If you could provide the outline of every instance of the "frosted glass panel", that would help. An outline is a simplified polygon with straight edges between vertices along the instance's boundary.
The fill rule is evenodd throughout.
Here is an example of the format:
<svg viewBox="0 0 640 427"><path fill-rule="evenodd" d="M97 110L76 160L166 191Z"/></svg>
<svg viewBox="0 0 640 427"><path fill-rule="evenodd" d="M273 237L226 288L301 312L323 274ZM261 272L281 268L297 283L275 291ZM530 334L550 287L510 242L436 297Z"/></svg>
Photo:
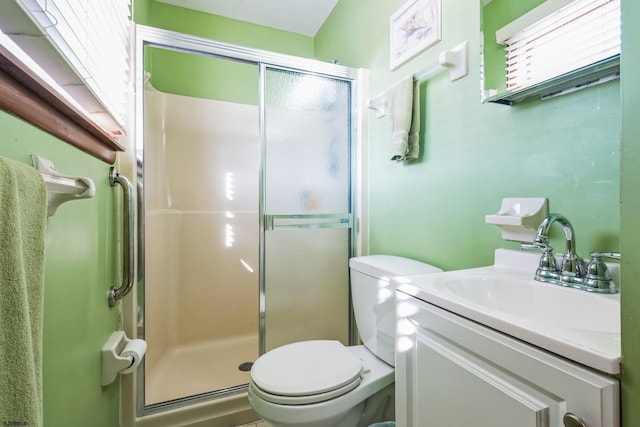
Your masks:
<svg viewBox="0 0 640 427"><path fill-rule="evenodd" d="M266 139L267 149L265 159L266 188L265 213L296 214L311 214L349 212L350 176L350 120L350 83L323 77L280 70L268 69L266 75L265 112Z"/></svg>
<svg viewBox="0 0 640 427"><path fill-rule="evenodd" d="M348 260L351 255L351 169L350 82L277 69L267 69L265 74L264 113L264 188L265 260L264 267L264 350L268 350L292 342L317 339L340 340L344 345L349 345L349 281Z"/></svg>
<svg viewBox="0 0 640 427"><path fill-rule="evenodd" d="M276 347L293 342L311 339L327 339L338 340L348 346L349 301L348 274L349 242L349 229L301 229L297 230L274 230L266 233L266 263L265 346L267 351Z"/></svg>

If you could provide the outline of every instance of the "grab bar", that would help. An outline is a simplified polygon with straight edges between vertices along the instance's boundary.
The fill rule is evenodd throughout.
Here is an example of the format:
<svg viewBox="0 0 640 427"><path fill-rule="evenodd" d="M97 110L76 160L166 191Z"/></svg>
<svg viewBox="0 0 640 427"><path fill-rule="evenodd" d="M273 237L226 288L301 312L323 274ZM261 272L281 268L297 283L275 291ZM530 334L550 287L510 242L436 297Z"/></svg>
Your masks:
<svg viewBox="0 0 640 427"><path fill-rule="evenodd" d="M134 283L134 234L131 228L134 224L134 216L135 218L133 189L132 185L127 178L119 174L112 166L109 172L109 181L111 186L121 185L123 192L123 220L122 271L122 283L118 288L111 286L109 290L108 299L109 307L113 307L118 301L126 296L132 288Z"/></svg>

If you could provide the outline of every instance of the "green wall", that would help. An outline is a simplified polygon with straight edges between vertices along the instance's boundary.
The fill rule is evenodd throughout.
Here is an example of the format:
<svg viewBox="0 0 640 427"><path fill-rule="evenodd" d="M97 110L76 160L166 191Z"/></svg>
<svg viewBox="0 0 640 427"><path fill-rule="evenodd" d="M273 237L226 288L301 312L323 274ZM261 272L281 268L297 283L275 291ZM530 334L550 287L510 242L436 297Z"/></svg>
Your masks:
<svg viewBox="0 0 640 427"><path fill-rule="evenodd" d="M195 54L179 52L153 47L147 47L145 53L145 70L151 74L151 83L156 89L166 93L252 105L258 105L258 65L249 64Z"/></svg>
<svg viewBox="0 0 640 427"><path fill-rule="evenodd" d="M499 247L518 248L518 244L502 241L498 227L484 223L485 215L497 212L503 197L548 197L551 211L565 214L575 226L578 251L585 256L592 250L619 250L619 215L620 109L619 80L545 101L531 101L513 107L480 103L480 0L453 0L442 3L442 41L394 71L388 71L389 16L403 4L402 0L375 0L365 9L359 8L359 0L342 0L316 37L315 50L318 59L329 60L336 58L345 65L370 69L370 93L377 96L401 78L435 63L440 52L467 40L469 44L469 75L452 83L445 72L421 84L421 158L415 162L398 163L389 160L390 121L369 114L370 249L372 253L385 252L425 260L447 270L492 264L494 250Z"/></svg>
<svg viewBox="0 0 640 427"><path fill-rule="evenodd" d="M481 10L481 14L480 29L482 33L483 50L484 54L485 81L484 88L486 90L492 89L500 93L506 90L505 57L505 46L496 42L496 31L543 3L546 0L522 0L515 2L508 0L492 0L491 2L483 6Z"/></svg>
<svg viewBox="0 0 640 427"><path fill-rule="evenodd" d="M145 70L151 73L151 82L155 88L164 92L255 105L258 101L258 70L256 66L203 56L154 48L145 52ZM313 57L313 38L293 33L199 12L151 0L139 0L134 3L134 20L139 24L205 37L221 42L309 58ZM220 77L224 77L224 82L220 85Z"/></svg>
<svg viewBox="0 0 640 427"><path fill-rule="evenodd" d="M205 37L222 42L234 44L304 57L313 58L313 38L306 36L209 14L150 0L134 0L133 19L138 24Z"/></svg>
<svg viewBox="0 0 640 427"><path fill-rule="evenodd" d="M640 148L640 102L640 81L637 77L637 71L640 67L640 29L637 24L640 20L640 3L636 0L622 0L622 23L623 27L621 64L622 124L621 169L621 223L622 279L623 285L621 313L622 317L622 389L623 427L637 426L640 422L640 329L637 324L640 317L640 287L637 282L640 277L640 217Z"/></svg>
<svg viewBox="0 0 640 427"><path fill-rule="evenodd" d="M640 82L634 76L640 64L640 29L635 24L640 18L640 3L634 0L623 0L623 44L621 80L545 101L532 101L513 107L479 103L480 0L453 0L442 2L442 41L392 73L388 67L388 18L405 0L373 0L362 10L359 0L342 0L316 37L315 50L317 59L332 60L337 58L342 64L370 69L371 93L375 95L384 91L399 79L435 62L438 54L464 40L469 40L470 74L459 81L450 82L445 73L422 84L422 158L416 163L394 163L388 160L389 124L370 115L369 135L370 167L371 252L400 254L431 262L448 270L491 264L495 247L517 248L517 244L501 241L497 227L484 223L484 215L498 211L502 197L544 196L549 198L551 210L565 214L576 228L578 252L586 256L591 249L622 251L622 419L624 427L636 426L640 417L640 329L636 326L640 313L640 287L636 286L640 271L640 214L640 168L640 123L637 118L640 114Z"/></svg>
<svg viewBox="0 0 640 427"><path fill-rule="evenodd" d="M51 160L61 174L91 177L96 185L96 196L91 199L72 201L61 205L55 215L47 219L45 279L43 357L44 425L48 427L64 426L71 427L113 427L118 425L119 382L101 388L101 349L112 332L118 329L119 319L117 309L108 309L106 296L109 286L115 283L114 262L114 191L107 182L109 165L88 155L17 118L0 110L0 155L30 164L30 155L35 154Z"/></svg>

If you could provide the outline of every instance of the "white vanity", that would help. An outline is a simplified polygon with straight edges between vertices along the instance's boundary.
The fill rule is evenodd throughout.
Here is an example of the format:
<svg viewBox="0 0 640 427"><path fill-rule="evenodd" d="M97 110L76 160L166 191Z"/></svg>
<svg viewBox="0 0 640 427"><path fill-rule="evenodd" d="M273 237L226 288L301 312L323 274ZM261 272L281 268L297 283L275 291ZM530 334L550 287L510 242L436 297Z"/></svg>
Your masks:
<svg viewBox="0 0 640 427"><path fill-rule="evenodd" d="M497 250L495 266L396 279L401 283L397 295L396 388L396 426L401 427L619 427L619 383L615 377L619 372L620 345L619 294L601 295L531 280L539 256L515 251ZM612 276L617 279L618 272L615 264L611 269Z"/></svg>

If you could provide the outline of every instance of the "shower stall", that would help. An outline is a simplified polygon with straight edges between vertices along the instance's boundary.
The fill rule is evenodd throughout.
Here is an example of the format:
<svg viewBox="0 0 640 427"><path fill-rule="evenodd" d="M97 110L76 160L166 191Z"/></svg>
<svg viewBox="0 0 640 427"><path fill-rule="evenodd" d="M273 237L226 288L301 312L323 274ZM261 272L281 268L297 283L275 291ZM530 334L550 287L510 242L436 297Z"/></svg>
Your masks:
<svg viewBox="0 0 640 427"><path fill-rule="evenodd" d="M252 362L265 351L295 341L310 339L334 339L348 345L356 338L350 309L348 263L356 248L356 127L357 71L336 65L245 48L152 28L138 27L136 156L138 163L138 283L137 332L149 344L144 364L137 374L137 416L142 417L202 402L212 402L245 395Z"/></svg>

